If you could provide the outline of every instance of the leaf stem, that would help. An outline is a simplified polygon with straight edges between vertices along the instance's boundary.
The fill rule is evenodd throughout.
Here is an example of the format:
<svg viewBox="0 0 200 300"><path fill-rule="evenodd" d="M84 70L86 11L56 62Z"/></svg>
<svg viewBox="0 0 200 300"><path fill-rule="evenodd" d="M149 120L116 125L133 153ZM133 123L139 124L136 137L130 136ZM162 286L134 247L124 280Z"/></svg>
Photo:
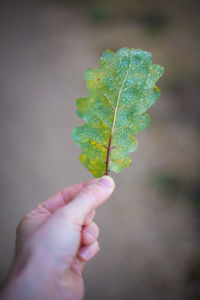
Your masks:
<svg viewBox="0 0 200 300"><path fill-rule="evenodd" d="M110 172L109 167L109 161L110 157L111 145L112 139L112 135L111 133L108 146L107 151L106 166L106 170L104 175L109 175L109 170Z"/></svg>

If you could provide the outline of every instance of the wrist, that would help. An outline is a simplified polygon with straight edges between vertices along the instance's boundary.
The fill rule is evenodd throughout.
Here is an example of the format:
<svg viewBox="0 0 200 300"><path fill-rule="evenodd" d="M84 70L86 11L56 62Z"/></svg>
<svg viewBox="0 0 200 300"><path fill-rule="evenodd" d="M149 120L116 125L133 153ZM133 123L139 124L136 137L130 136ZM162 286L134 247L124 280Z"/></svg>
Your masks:
<svg viewBox="0 0 200 300"><path fill-rule="evenodd" d="M4 287L2 291L2 299L10 300L15 299L15 300L28 299L46 299L45 294L47 291L46 286L48 286L48 295L49 293L49 285L51 290L53 287L55 272L53 272L53 267L50 260L48 260L48 256L43 254L38 251L27 250L26 252L16 257L10 272L10 274Z"/></svg>

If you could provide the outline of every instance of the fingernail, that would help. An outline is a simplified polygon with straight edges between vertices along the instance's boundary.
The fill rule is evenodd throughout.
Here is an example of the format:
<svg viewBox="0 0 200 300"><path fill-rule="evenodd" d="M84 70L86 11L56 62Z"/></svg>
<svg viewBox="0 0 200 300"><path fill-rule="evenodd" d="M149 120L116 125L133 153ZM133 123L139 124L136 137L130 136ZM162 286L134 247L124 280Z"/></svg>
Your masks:
<svg viewBox="0 0 200 300"><path fill-rule="evenodd" d="M112 188L114 187L114 183L113 179L109 176L106 175L98 179L98 183L107 188Z"/></svg>
<svg viewBox="0 0 200 300"><path fill-rule="evenodd" d="M90 230L87 230L86 234L88 239L91 241L94 241L96 237L96 233L95 235L94 231Z"/></svg>
<svg viewBox="0 0 200 300"><path fill-rule="evenodd" d="M79 254L83 259L87 261L89 259L95 254L99 251L99 244L97 241L95 242L89 247L84 247L79 250ZM94 248L96 248L95 252L94 253Z"/></svg>
<svg viewBox="0 0 200 300"><path fill-rule="evenodd" d="M89 253L90 253L89 249L85 248L81 248L79 251L79 253L83 259L87 260L88 256L89 258Z"/></svg>

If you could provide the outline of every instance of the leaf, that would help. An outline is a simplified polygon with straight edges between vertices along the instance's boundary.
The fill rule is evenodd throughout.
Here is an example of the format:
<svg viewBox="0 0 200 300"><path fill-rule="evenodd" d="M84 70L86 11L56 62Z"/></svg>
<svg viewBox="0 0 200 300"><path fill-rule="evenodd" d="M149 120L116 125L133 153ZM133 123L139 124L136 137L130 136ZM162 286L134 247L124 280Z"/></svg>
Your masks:
<svg viewBox="0 0 200 300"><path fill-rule="evenodd" d="M145 51L138 49L134 49L122 48L115 53L110 50L106 50L101 57L98 70L93 68L86 70L85 75L89 92L88 98L81 98L77 99L77 115L85 121L84 125L74 129L72 135L74 141L82 148L82 152L80 156L80 161L95 177L99 177L109 173L110 171L119 172L126 167L130 166L132 161L128 154L135 151L138 145L135 135L149 127L150 121L150 116L144 113L158 100L161 91L155 85L163 73L163 69L160 65L152 64L151 54Z"/></svg>

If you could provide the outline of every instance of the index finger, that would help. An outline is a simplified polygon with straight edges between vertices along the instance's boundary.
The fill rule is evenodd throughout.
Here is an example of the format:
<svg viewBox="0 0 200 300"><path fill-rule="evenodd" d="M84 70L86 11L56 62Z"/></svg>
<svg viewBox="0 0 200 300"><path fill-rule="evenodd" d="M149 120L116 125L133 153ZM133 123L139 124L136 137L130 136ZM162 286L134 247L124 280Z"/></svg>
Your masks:
<svg viewBox="0 0 200 300"><path fill-rule="evenodd" d="M64 206L73 200L79 193L83 188L83 187L88 184L93 180L89 180L89 181L84 182L65 188L54 195L45 201L39 204L43 207L48 210L52 214L60 208Z"/></svg>

